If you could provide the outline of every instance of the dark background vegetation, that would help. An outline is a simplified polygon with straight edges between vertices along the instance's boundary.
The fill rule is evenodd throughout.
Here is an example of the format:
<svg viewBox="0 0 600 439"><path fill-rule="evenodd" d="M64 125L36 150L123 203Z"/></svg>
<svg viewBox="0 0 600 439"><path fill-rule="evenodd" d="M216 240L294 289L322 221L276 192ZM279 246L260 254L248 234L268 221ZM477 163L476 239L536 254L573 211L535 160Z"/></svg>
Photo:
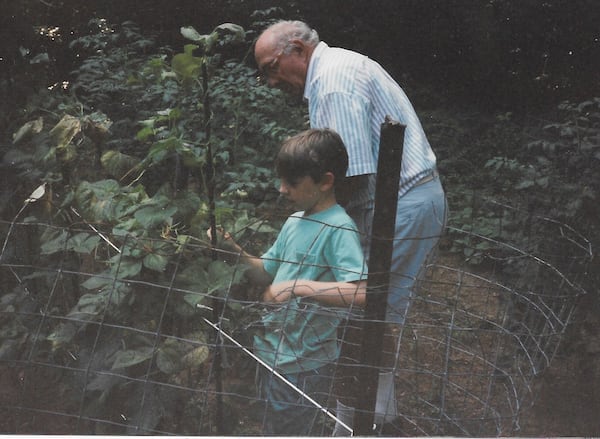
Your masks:
<svg viewBox="0 0 600 439"><path fill-rule="evenodd" d="M139 26L141 34L152 35L158 46L173 47L172 54L180 51L184 43L179 27L190 26L205 34L224 21L239 24L256 37L257 23L274 17L303 19L317 29L322 39L331 45L355 49L379 61L401 83L415 104L437 153L451 201L455 222L471 220L463 203L466 193L473 188L485 188L497 195L522 202L530 208L573 225L589 239L594 250L600 245L598 221L600 118L600 80L600 3L596 0L394 0L296 1L279 2L258 0L116 0L95 1L55 0L0 0L0 151L2 155L11 148L11 136L27 119L25 108L35 93L61 81L74 81L74 72L89 53L68 47L72 41L90 34L89 20L99 17L117 25L130 20ZM583 279L588 293L577 312L574 326L539 392L540 402L523 426L525 435L592 435L600 433L597 423L599 368L597 283L599 270L596 258ZM7 167L2 170L2 184L9 188L21 179ZM241 60L249 53L246 45L227 54ZM7 207L4 219L12 218L17 208ZM46 30L55 28L60 31L54 35ZM244 61L252 67L251 55ZM14 198L19 206L23 195Z"/></svg>
<svg viewBox="0 0 600 439"><path fill-rule="evenodd" d="M368 54L388 68L395 77L407 77L432 87L440 98L450 98L493 111L537 111L567 98L577 100L598 95L600 63L600 39L598 28L600 9L596 0L523 0L519 1L503 0L473 1L469 0L381 0L370 2L328 0L304 2L272 2L261 0L178 1L146 0L87 2L60 0L49 1L31 0L15 1L3 0L0 26L2 37L2 56L0 64L3 77L3 103L23 99L32 87L45 85L48 80L64 80L73 66L75 54L64 49L71 39L80 36L83 27L92 17L105 18L113 24L133 20L145 31L156 34L160 44L180 43L179 26L190 25L205 33L224 22L233 22L248 27L253 11L279 5L283 7L285 18L303 18L318 30L323 40ZM58 26L62 36L55 41L34 33L31 29L38 25ZM54 62L34 69L30 63L34 55L46 52ZM30 52L24 56L18 48L25 48Z"/></svg>

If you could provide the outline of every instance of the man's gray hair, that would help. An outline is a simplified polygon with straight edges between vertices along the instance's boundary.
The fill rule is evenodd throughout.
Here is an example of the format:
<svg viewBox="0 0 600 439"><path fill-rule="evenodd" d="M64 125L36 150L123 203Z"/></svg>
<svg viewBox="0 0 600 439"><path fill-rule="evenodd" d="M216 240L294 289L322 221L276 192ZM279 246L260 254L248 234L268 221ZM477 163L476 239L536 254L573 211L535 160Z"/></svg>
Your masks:
<svg viewBox="0 0 600 439"><path fill-rule="evenodd" d="M273 32L278 47L284 49L288 47L290 42L295 39L298 39L304 42L308 45L312 47L316 46L320 42L318 32L311 28L304 22L296 20L282 20L270 26L268 29Z"/></svg>

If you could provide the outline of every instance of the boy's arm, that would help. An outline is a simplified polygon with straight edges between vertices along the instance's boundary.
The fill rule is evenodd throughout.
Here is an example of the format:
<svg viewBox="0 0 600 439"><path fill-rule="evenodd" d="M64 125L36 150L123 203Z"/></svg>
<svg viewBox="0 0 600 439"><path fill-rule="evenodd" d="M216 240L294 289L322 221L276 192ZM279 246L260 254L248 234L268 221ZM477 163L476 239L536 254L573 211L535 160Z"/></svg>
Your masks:
<svg viewBox="0 0 600 439"><path fill-rule="evenodd" d="M226 250L235 253L240 256L240 261L250 267L246 274L251 282L260 285L267 285L271 283L273 279L269 273L264 268L262 259L248 253L238 244L234 240L229 232L225 232L219 227L216 232L221 235L220 246L224 250ZM211 239L210 228L207 232L207 236Z"/></svg>
<svg viewBox="0 0 600 439"><path fill-rule="evenodd" d="M367 282L364 280L353 282L327 282L304 280L291 280L269 285L264 293L263 300L270 302L285 302L289 300L293 297L305 297L313 299L321 303L332 306L347 307L351 305L360 306L364 306L366 299L366 290Z"/></svg>

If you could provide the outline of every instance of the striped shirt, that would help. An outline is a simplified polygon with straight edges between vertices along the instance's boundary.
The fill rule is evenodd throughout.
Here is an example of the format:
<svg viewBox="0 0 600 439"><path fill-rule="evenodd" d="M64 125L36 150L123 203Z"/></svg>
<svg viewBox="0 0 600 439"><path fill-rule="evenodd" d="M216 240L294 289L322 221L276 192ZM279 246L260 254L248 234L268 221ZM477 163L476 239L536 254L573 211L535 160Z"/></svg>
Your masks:
<svg viewBox="0 0 600 439"><path fill-rule="evenodd" d="M347 148L349 157L348 176L371 175L369 187L357 194L350 207L372 207L374 195L374 175L377 169L381 125L387 114L394 120L406 125L399 192L399 196L403 195L422 178L433 171L436 165L436 159L413 107L403 90L379 64L365 56L352 51L340 48L330 48L325 42L320 42L313 52L307 74L304 97L308 102L309 119L312 128L331 128L339 133Z"/></svg>

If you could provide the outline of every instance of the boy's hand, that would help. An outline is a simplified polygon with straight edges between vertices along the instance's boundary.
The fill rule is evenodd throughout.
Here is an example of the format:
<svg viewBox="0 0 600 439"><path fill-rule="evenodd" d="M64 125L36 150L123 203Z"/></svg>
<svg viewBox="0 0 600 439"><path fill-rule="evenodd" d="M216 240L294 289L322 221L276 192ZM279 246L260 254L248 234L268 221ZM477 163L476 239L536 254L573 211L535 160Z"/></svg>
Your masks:
<svg viewBox="0 0 600 439"><path fill-rule="evenodd" d="M286 281L273 284L269 285L265 290L263 294L263 301L268 302L282 303L288 301L294 297L293 289L294 287L295 281Z"/></svg>
<svg viewBox="0 0 600 439"><path fill-rule="evenodd" d="M216 227L217 239L217 247L232 247L236 245L230 233L225 231L222 227L218 226ZM208 238L212 243L212 232L210 227L206 232Z"/></svg>

